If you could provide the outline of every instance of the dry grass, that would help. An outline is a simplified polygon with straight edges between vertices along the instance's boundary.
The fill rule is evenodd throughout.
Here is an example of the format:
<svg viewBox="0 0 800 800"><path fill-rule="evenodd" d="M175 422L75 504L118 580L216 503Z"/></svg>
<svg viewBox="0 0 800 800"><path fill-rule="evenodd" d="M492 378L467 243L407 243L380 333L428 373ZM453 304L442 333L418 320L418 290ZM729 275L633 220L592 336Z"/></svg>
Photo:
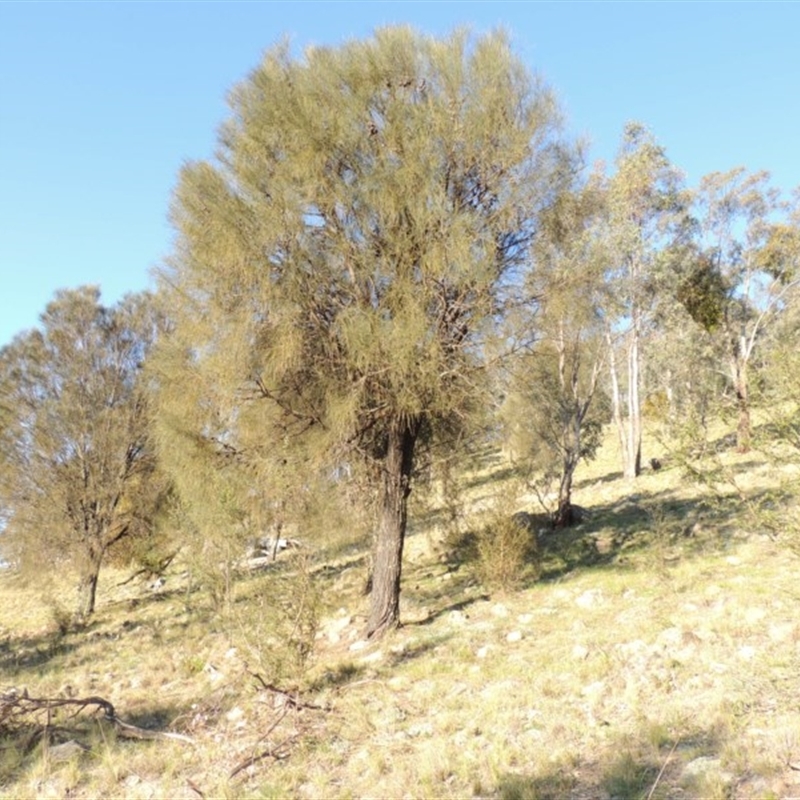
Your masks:
<svg viewBox="0 0 800 800"><path fill-rule="evenodd" d="M800 718L797 714L800 635L796 557L733 490L713 495L686 483L675 466L644 474L635 484L620 479L612 446L580 474L575 500L593 514L576 530L543 537L540 577L530 576L517 591L493 596L470 564L439 558L443 526L432 511L409 537L403 595L404 626L378 643L363 643L363 548L343 546L316 570L322 617L312 658L303 671L282 679L300 707L260 685L242 642L242 615L234 631L202 591L189 591L177 564L163 589L154 593L135 583L119 588L120 574L104 575L97 617L85 631L61 633L40 593L8 574L0 576L0 689L13 685L37 696L102 696L113 702L120 717L136 725L190 734L196 743L127 741L96 728L89 752L59 764L3 741L0 753L0 797L229 797L368 798L440 797L547 798L786 797L800 795ZM758 454L721 456L747 499L768 491L780 496L781 473ZM467 504L486 509L494 496L518 496L502 463L488 459L470 475ZM239 597L254 596L267 573L241 579ZM785 510L786 535L797 529L796 511ZM261 755L260 761L230 777L247 758Z"/></svg>

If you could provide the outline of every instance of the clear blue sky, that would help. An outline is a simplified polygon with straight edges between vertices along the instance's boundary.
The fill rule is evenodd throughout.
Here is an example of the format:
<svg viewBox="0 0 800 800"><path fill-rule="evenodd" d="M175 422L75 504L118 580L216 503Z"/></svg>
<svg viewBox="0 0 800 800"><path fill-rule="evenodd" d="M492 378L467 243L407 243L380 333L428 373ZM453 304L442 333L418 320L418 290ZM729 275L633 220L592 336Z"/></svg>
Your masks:
<svg viewBox="0 0 800 800"><path fill-rule="evenodd" d="M22 329L32 327L56 288L100 283L106 303L150 285L150 270L169 253L171 238L166 209L182 161L212 156L217 127L226 117L225 93L257 64L263 51L287 34L297 48L368 36L376 26L402 22L439 36L465 24L480 33L502 25L511 33L517 53L557 91L572 132L590 137L592 158L612 159L625 121L636 119L648 125L692 183L707 172L741 166L772 171L776 185L787 191L800 184L800 3L410 2L224 2L0 2L0 347Z"/></svg>

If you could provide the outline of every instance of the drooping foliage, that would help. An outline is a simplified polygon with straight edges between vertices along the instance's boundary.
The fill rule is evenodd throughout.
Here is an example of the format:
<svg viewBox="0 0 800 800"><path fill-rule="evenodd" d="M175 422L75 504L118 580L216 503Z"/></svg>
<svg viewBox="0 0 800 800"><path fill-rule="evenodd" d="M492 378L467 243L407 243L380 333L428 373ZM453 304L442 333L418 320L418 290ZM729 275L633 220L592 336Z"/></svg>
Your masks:
<svg viewBox="0 0 800 800"><path fill-rule="evenodd" d="M462 32L440 41L402 27L379 30L372 39L333 48L312 48L296 59L285 46L271 50L250 77L230 94L232 116L222 129L217 161L189 164L182 172L172 208L178 246L162 281L178 320L176 332L160 357L161 415L164 457L186 445L195 451L196 474L227 465L250 476L248 482L291 515L299 508L298 492L362 463L371 478L364 506L374 509L375 546L369 633L374 635L397 623L401 563L409 493L422 448L461 436L487 396L484 369L488 342L519 281L517 275L535 228L536 214L558 186L562 152L556 141L558 116L553 99L512 54L506 37L497 33L473 41Z"/></svg>

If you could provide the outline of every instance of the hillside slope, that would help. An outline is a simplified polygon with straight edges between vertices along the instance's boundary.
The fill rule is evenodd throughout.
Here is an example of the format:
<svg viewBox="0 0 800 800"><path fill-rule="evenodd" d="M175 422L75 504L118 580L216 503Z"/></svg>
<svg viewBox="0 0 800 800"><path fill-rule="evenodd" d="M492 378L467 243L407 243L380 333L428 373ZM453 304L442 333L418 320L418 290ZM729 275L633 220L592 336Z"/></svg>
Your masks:
<svg viewBox="0 0 800 800"><path fill-rule="evenodd" d="M608 453L580 474L576 500L591 512L588 520L574 530L542 536L542 577L507 595L491 595L480 585L470 564L444 555L440 531L418 522L408 541L403 589L403 627L377 643L363 641L363 546L355 543L316 567L325 609L308 671L275 685L261 673L246 645L253 638L246 614L235 629L203 591L191 591L180 565L156 591L112 571L104 576L98 615L86 631L58 633L40 591L8 572L0 577L0 690L54 698L102 697L113 703L120 719L145 729L178 731L194 741L130 739L94 720L79 731L89 749L56 758L38 742L8 737L0 750L0 797L253 797L752 798L800 796L800 631L797 559L789 545L797 531L796 501L776 492L782 478L797 478L793 464L780 469L759 456L725 453L725 466L738 492L723 488L712 498L686 482L676 465L643 475L633 484L617 476L612 451ZM470 504L492 496L514 496L500 482L508 471L495 460L473 477ZM240 578L241 605L254 596L268 572ZM58 719L73 735L78 720ZM769 525L755 508L772 508Z"/></svg>

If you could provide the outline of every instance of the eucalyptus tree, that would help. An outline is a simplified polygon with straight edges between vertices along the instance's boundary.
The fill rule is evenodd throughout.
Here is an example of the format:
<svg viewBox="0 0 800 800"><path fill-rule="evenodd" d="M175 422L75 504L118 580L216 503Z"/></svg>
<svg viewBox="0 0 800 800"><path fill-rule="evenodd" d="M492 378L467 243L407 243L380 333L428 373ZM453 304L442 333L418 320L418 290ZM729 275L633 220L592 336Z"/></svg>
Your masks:
<svg viewBox="0 0 800 800"><path fill-rule="evenodd" d="M535 344L510 362L509 392L503 407L503 416L516 458L548 488L554 478L558 484L558 498L553 520L556 528L573 524L572 487L575 471L581 459L592 459L600 443L603 418L597 399L600 378L606 357L602 313L607 304L605 282L606 261L603 248L598 244L600 230L604 223L604 197L601 177L595 174L582 186L563 191L540 217L539 232L531 251L535 267L528 276L529 292L538 299L534 321L536 336Z"/></svg>
<svg viewBox="0 0 800 800"><path fill-rule="evenodd" d="M78 615L85 618L94 611L99 570L110 549L122 539L148 530L164 487L157 470L150 432L147 393L140 380L142 364L163 323L148 294L129 295L113 308L102 307L97 287L58 291L41 316L41 327L21 334L0 351L0 406L4 418L0 435L0 504L7 518L3 539L9 542L15 557L35 571L56 570L72 564L79 573Z"/></svg>
<svg viewBox="0 0 800 800"><path fill-rule="evenodd" d="M668 159L665 151L642 125L631 122L625 129L614 173L607 183L607 229L606 240L608 267L607 277L612 290L606 312L606 334L613 415L620 439L625 477L636 477L641 471L642 413L642 352L649 325L651 312L658 295L657 267L660 252L683 228L687 198L682 186L682 176ZM624 356L625 368L619 363Z"/></svg>
<svg viewBox="0 0 800 800"><path fill-rule="evenodd" d="M252 74L230 94L231 117L221 130L217 160L187 164L181 173L171 214L178 234L175 255L162 274L162 283L177 317L176 330L161 357L161 419L166 453L179 451L168 442L186 442L210 464L233 463L252 469L265 496L279 496L360 457L372 464L374 480L363 504L375 510L373 578L367 632L374 637L398 623L401 569L409 495L421 452L439 436L465 428L485 397L486 342L501 315L535 229L536 212L552 195L559 167L558 114L553 97L514 56L504 35L494 34L472 40L462 32L440 41L398 26L380 30L370 39L336 47L314 47L295 59L285 46L270 50Z"/></svg>
<svg viewBox="0 0 800 800"><path fill-rule="evenodd" d="M740 167L724 173L716 172L703 177L697 193L698 227L694 256L680 286L679 297L694 320L715 338L735 395L738 418L736 434L738 450L745 453L751 445L750 373L757 346L769 326L781 312L787 298L795 288L799 279L800 237L796 215L782 216L786 209L767 172L750 173Z"/></svg>

